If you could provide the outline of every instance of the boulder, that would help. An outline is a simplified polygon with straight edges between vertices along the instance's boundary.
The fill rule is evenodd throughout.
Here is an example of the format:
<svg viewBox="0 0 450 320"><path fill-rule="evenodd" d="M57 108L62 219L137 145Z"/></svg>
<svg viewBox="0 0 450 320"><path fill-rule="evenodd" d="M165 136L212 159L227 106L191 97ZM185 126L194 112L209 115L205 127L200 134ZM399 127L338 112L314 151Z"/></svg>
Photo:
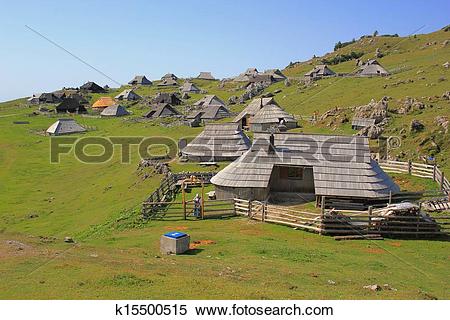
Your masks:
<svg viewBox="0 0 450 320"><path fill-rule="evenodd" d="M381 52L380 48L376 48L375 55L376 58L382 58L384 56Z"/></svg>
<svg viewBox="0 0 450 320"><path fill-rule="evenodd" d="M284 81L284 85L287 87L291 86L291 83L289 79L285 79Z"/></svg>
<svg viewBox="0 0 450 320"><path fill-rule="evenodd" d="M405 97L404 99L399 101L400 106L398 110L397 108L397 113L400 114L408 114L418 110L422 110L425 109L426 105L422 102L414 98L409 97Z"/></svg>
<svg viewBox="0 0 450 320"><path fill-rule="evenodd" d="M229 105L233 105L237 103L239 100L237 96L231 96L230 98L229 96L228 103Z"/></svg>
<svg viewBox="0 0 450 320"><path fill-rule="evenodd" d="M74 243L74 241L72 237L67 236L64 238L64 242L69 243Z"/></svg>
<svg viewBox="0 0 450 320"><path fill-rule="evenodd" d="M382 288L377 284L372 284L374 285L369 285L363 286L364 289L368 289L372 291L381 291Z"/></svg>
<svg viewBox="0 0 450 320"><path fill-rule="evenodd" d="M444 92L442 96L443 99L446 100L450 100L450 91L446 91L448 92Z"/></svg>
<svg viewBox="0 0 450 320"><path fill-rule="evenodd" d="M355 108L355 112L354 117L359 118L366 118L375 119L375 122L378 123L384 120L387 116L388 105L387 98L384 98L377 102L373 99L368 103L370 104L360 106Z"/></svg>
<svg viewBox="0 0 450 320"><path fill-rule="evenodd" d="M413 119L411 122L410 127L410 131L412 132L416 132L421 131L425 128L424 124L419 121L420 120Z"/></svg>
<svg viewBox="0 0 450 320"><path fill-rule="evenodd" d="M380 137L384 130L381 126L377 125L371 125L373 126L369 126L362 129L356 134L359 136L366 136L370 139L376 139Z"/></svg>
<svg viewBox="0 0 450 320"><path fill-rule="evenodd" d="M438 116L435 118L435 122L438 126L442 127L445 131L445 133L448 133L449 125L450 122L446 116Z"/></svg>

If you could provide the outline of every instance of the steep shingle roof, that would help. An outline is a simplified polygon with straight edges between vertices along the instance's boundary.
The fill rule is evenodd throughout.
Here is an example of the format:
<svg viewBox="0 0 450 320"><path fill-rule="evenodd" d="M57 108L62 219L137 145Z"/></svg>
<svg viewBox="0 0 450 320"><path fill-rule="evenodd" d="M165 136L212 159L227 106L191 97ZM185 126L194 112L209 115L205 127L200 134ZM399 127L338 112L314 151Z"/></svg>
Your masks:
<svg viewBox="0 0 450 320"><path fill-rule="evenodd" d="M270 134L256 134L251 149L238 159L221 171L211 179L212 183L218 186L238 188L268 188L273 168L280 165L289 166L313 167L315 195L361 198L378 198L388 196L390 192L394 193L399 192L399 188L392 180L379 166L377 162L371 159L367 137L347 136L313 135L294 133L280 133L274 135L274 146L269 148Z"/></svg>
<svg viewBox="0 0 450 320"><path fill-rule="evenodd" d="M233 160L240 156L250 148L250 140L242 131L238 123L222 123L220 124L206 124L204 131L200 134L181 151L183 155L202 161L210 161Z"/></svg>

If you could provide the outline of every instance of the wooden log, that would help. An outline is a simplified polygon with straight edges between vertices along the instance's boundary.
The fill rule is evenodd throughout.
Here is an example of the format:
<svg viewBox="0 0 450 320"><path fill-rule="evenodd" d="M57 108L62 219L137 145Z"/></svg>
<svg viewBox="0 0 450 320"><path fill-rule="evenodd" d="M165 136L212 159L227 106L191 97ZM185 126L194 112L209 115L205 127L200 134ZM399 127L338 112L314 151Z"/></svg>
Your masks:
<svg viewBox="0 0 450 320"><path fill-rule="evenodd" d="M345 240L384 240L384 239L381 234L364 234L362 235L356 235L340 236L336 236L335 235L334 240L338 241Z"/></svg>

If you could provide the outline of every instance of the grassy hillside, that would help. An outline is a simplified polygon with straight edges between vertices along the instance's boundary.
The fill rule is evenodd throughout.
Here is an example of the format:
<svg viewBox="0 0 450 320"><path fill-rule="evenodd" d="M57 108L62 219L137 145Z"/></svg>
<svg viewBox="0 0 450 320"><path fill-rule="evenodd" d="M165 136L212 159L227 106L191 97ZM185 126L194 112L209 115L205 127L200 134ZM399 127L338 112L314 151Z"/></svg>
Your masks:
<svg viewBox="0 0 450 320"><path fill-rule="evenodd" d="M93 298L247 298L251 299L306 298L404 299L449 298L448 265L448 242L388 240L381 242L337 242L332 239L284 227L257 223L237 218L228 220L144 222L139 219L140 202L155 189L162 177L156 173L145 179L136 169L139 160L134 152L131 164L121 164L117 152L112 160L103 164L82 164L71 155L63 155L59 165L49 163L49 137L41 134L60 116L32 115L38 106L28 106L24 98L0 104L0 271L3 275L0 287L0 298ZM441 132L434 123L436 115L450 116L450 101L439 98L449 89L449 71L440 66L450 58L450 46L442 47L443 40L450 39L450 32L438 31L432 34L403 38L379 37L372 39L363 39L324 57L328 58L353 51L364 52L363 59L372 58L377 47L386 55L378 61L394 74L384 78L329 78L306 86L297 79L288 88L282 83L271 85L265 92L281 91L274 97L286 110L304 119L297 131L354 134L349 123L328 126L327 122L310 124L304 117L322 113L334 107L347 108L360 105L389 96L389 110L395 110L407 95L425 102L426 108L405 116L392 113L385 135L402 135L401 130L408 127L413 118L426 124L423 132L404 135L402 148L395 151L401 158L415 160L429 151L429 136L441 145L436 157L443 169L450 173L449 134ZM82 136L168 136L174 139L196 135L203 129L184 126L169 126L159 121L134 121L149 108L140 103L128 105L133 115L118 119L74 116L79 123L95 129ZM188 230L193 240L210 240L215 243L202 245L190 255L175 257L161 257L158 251L158 239L163 232L176 229ZM226 100L231 96L241 94L240 84L230 83L220 89L217 82L193 80L199 87ZM283 70L288 75L296 79L318 63L319 58ZM428 182L402 176L395 178L409 188L430 187ZM152 86L137 88L137 93L148 99L160 91L175 91ZM209 170L196 165L174 162L170 164L173 171ZM330 67L337 72L350 72L355 68L353 60ZM372 292L361 287L376 283L389 285L397 289ZM69 244L62 242L65 236L72 236L78 243ZM179 110L203 96L195 94ZM239 113L246 105L231 106L232 111ZM121 89L111 89L106 95L115 96ZM103 95L91 95L91 103ZM13 124L17 121L28 121L30 124ZM349 109L345 112L351 118L353 112Z"/></svg>

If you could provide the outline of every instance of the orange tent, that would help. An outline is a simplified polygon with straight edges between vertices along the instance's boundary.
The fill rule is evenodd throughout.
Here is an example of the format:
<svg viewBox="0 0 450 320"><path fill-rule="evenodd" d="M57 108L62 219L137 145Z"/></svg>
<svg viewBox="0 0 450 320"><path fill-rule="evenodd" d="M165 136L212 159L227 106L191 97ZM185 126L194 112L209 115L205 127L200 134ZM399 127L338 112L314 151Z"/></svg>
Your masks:
<svg viewBox="0 0 450 320"><path fill-rule="evenodd" d="M115 103L114 99L110 97L100 97L92 106L92 108L105 108L114 105Z"/></svg>

